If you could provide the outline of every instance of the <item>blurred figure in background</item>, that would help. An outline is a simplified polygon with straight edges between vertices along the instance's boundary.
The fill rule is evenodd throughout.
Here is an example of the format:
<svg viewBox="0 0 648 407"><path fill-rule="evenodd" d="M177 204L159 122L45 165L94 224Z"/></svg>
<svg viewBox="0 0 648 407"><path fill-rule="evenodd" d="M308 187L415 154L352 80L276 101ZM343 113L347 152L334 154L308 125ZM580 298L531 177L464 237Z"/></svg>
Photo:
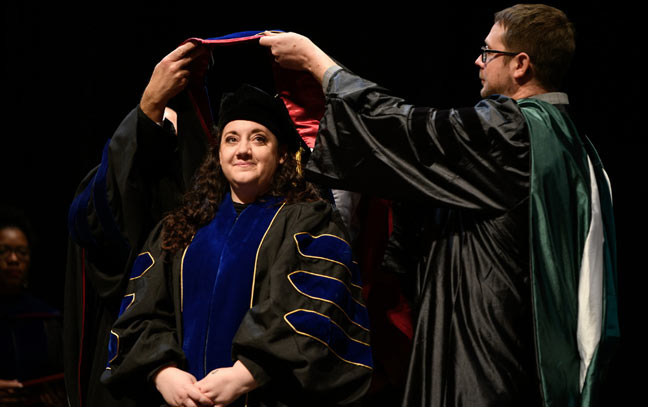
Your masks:
<svg viewBox="0 0 648 407"><path fill-rule="evenodd" d="M20 210L12 208L1 208L0 214L0 404L5 405L18 405L22 406L39 405L58 406L66 405L63 382L61 314L58 310L31 294L28 289L29 271L32 255L33 238L29 221Z"/></svg>

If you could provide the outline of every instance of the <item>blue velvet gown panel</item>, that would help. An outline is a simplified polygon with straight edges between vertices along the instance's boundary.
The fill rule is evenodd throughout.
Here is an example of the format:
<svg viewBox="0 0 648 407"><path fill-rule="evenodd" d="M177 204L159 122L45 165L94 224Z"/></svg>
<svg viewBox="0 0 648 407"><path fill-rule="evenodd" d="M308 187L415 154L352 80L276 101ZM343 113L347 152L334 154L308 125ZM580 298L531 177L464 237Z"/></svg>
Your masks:
<svg viewBox="0 0 648 407"><path fill-rule="evenodd" d="M188 360L188 371L200 380L213 369L232 366L232 341L244 316L249 309L253 283L255 259L260 243L279 207L278 203L282 198L272 197L258 201L250 205L237 216L229 193L223 201L214 219L198 231L187 250L183 261L182 272L182 292L183 350Z"/></svg>

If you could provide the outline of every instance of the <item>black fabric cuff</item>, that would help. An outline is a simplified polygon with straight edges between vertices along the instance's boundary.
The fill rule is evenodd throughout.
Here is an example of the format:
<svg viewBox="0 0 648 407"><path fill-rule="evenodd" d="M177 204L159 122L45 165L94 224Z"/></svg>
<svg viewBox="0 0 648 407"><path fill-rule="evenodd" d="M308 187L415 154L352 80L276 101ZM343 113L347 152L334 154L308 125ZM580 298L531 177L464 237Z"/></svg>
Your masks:
<svg viewBox="0 0 648 407"><path fill-rule="evenodd" d="M174 127L172 123L166 119L161 126L149 118L141 109L138 104L137 110L138 116L137 142L138 144L138 152L142 152L149 156L163 156L175 152L177 148L177 140Z"/></svg>
<svg viewBox="0 0 648 407"><path fill-rule="evenodd" d="M270 381L271 377L260 365L253 361L243 356L239 356L238 359L248 370L251 373L259 387L266 385Z"/></svg>

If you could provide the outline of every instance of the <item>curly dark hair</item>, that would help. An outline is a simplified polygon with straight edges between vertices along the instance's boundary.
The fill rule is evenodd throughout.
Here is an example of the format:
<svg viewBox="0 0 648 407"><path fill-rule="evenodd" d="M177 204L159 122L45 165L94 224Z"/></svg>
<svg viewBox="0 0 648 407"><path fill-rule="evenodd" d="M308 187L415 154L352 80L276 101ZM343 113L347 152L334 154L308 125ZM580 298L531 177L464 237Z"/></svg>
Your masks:
<svg viewBox="0 0 648 407"><path fill-rule="evenodd" d="M185 193L182 205L165 216L163 223L162 249L173 254L187 246L198 229L206 225L214 218L220 203L229 189L229 184L222 171L219 160L220 132L216 132L215 142L201 165L195 173L191 188ZM310 202L322 199L317 189L301 175L298 169L301 151L296 154L287 153L285 161L279 165L273 177L268 195L285 197L282 203Z"/></svg>

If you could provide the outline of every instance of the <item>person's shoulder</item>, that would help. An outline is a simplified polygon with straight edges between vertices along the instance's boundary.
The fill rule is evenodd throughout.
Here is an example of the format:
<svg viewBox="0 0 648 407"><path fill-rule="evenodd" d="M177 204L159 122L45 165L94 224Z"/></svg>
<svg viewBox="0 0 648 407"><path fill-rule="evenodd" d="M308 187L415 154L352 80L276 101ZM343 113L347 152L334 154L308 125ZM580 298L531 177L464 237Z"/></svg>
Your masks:
<svg viewBox="0 0 648 407"><path fill-rule="evenodd" d="M162 235L166 232L166 218L164 217L160 219L150 231L148 236L148 240L150 241L160 239Z"/></svg>
<svg viewBox="0 0 648 407"><path fill-rule="evenodd" d="M24 292L18 296L12 306L14 314L21 315L39 315L42 317L51 316L55 317L60 315L60 311L40 298L35 296L29 292Z"/></svg>
<svg viewBox="0 0 648 407"><path fill-rule="evenodd" d="M282 210L283 214L291 223L295 223L300 225L304 228L308 228L312 227L316 229L322 227L327 227L323 225L335 225L335 228L344 229L343 222L338 210L330 203L323 199L312 201L306 201L286 204Z"/></svg>
<svg viewBox="0 0 648 407"><path fill-rule="evenodd" d="M496 94L487 97L481 100L476 104L475 108L488 109L492 109L505 112L509 111L514 112L519 112L520 110L518 104L516 100L508 96Z"/></svg>
<svg viewBox="0 0 648 407"><path fill-rule="evenodd" d="M319 200L290 203L285 204L282 212L287 216L294 216L298 217L311 216L329 216L333 212L333 208L331 204L323 199L319 199Z"/></svg>
<svg viewBox="0 0 648 407"><path fill-rule="evenodd" d="M525 128L525 120L519 105L517 101L510 97L502 95L493 95L481 100L474 106L474 110L479 118L484 128L499 127L515 132L521 129Z"/></svg>
<svg viewBox="0 0 648 407"><path fill-rule="evenodd" d="M165 225L165 218L163 218L151 229L145 242L141 249L139 250L139 254L148 253L152 253L156 257L160 256L164 252L162 248L162 243L166 232Z"/></svg>
<svg viewBox="0 0 648 407"><path fill-rule="evenodd" d="M346 242L349 241L347 229L338 211L332 204L322 199L314 201L293 203L284 205L282 212L285 220L285 232L291 235L305 235L318 236L323 235L336 236Z"/></svg>

